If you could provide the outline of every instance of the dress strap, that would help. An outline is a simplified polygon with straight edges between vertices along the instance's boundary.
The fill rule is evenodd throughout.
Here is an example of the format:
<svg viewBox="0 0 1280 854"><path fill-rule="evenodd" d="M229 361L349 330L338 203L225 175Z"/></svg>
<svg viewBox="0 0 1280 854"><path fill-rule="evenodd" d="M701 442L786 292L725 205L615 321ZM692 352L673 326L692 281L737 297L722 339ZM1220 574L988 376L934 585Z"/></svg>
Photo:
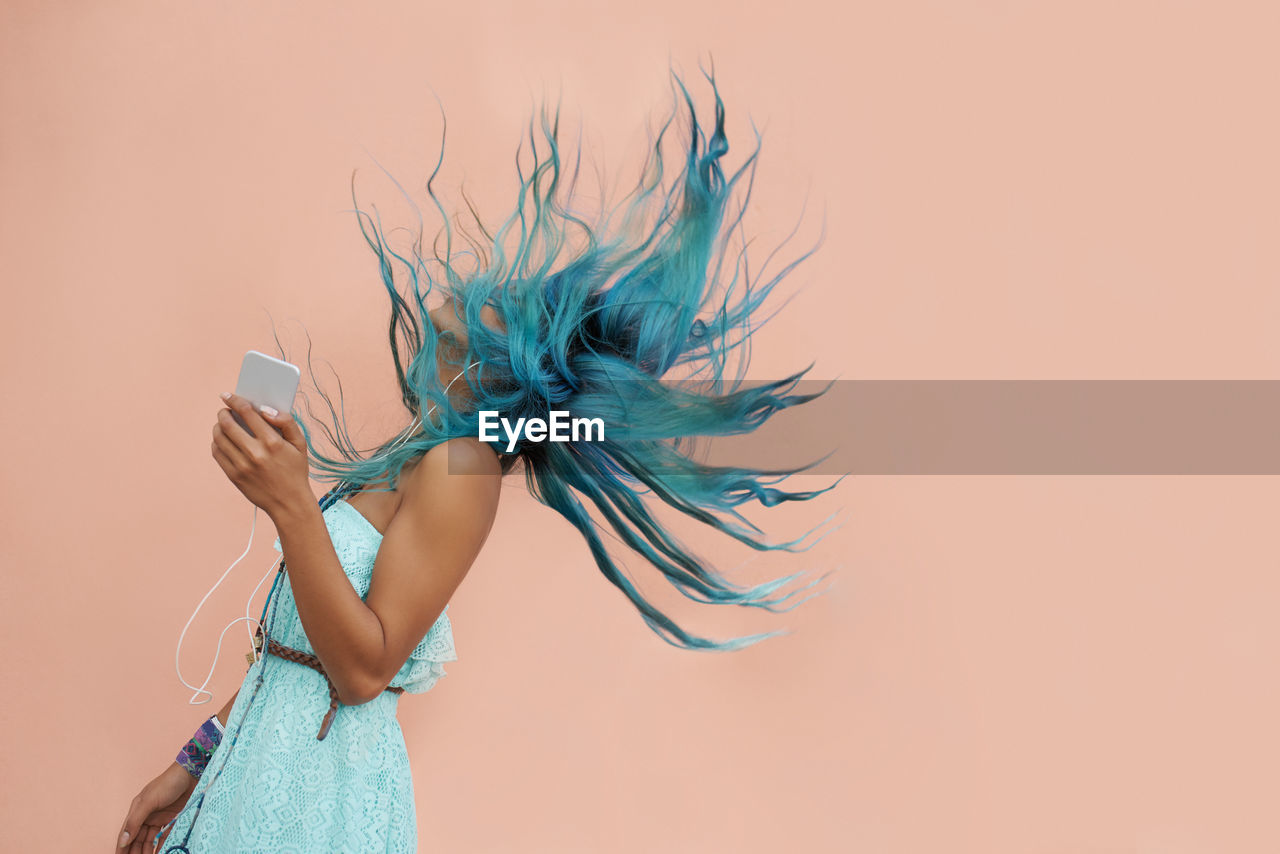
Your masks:
<svg viewBox="0 0 1280 854"><path fill-rule="evenodd" d="M332 724L339 706L338 692L319 660L315 655L283 645L274 640L269 639L267 643L267 652L287 660L302 664L315 670L324 676L329 689L330 705L323 719L317 738L322 741L326 736ZM389 686L383 690L396 694L404 694L404 688L396 686Z"/></svg>

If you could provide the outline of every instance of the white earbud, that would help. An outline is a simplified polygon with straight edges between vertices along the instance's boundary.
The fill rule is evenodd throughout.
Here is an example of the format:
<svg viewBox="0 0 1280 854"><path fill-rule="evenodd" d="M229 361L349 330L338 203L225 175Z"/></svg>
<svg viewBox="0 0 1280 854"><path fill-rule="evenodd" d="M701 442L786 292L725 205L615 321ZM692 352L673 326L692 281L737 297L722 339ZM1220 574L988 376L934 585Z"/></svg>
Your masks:
<svg viewBox="0 0 1280 854"><path fill-rule="evenodd" d="M181 632L175 655L175 670L181 684L195 692L187 703L192 705L205 704L213 698L212 692L206 689L215 671L223 639L227 630L237 623L243 621L255 624L256 628L261 628L260 621L250 615L251 605L262 585L284 557L278 558L255 587L246 604L246 616L236 618L225 626L220 634L213 662L204 682L198 687L192 685L183 678L180 668L180 654L185 635L200 610L208 599L226 578L231 571L250 551L256 526L256 519L259 508L255 504L249 542L244 552L223 574L201 600ZM388 450L393 450L409 438L421 420L416 417L403 437L392 445ZM470 369L481 363L474 361L454 377L445 387L446 394L453 384ZM251 648L253 647L255 629L246 626ZM428 410L427 417L437 408L434 404ZM201 694L209 695L203 699L198 699Z"/></svg>

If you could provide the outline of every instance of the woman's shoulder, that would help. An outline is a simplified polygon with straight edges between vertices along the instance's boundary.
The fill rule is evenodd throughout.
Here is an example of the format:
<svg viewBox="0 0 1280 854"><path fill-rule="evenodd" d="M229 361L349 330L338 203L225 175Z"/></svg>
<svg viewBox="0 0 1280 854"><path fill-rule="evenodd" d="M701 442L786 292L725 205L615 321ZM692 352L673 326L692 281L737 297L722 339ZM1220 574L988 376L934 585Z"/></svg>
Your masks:
<svg viewBox="0 0 1280 854"><path fill-rule="evenodd" d="M400 487L402 497L400 507L414 513L414 507L438 513L446 507L451 511L480 511L482 515L490 515L495 511L503 473L498 456L490 446L472 437L460 437L445 441L422 454L412 468L407 470Z"/></svg>
<svg viewBox="0 0 1280 854"><path fill-rule="evenodd" d="M502 472L499 458L492 446L474 437L465 436L450 439L435 446L424 453L413 470L414 474L437 478L443 475L467 475L500 477Z"/></svg>
<svg viewBox="0 0 1280 854"><path fill-rule="evenodd" d="M447 441L425 452L414 467L403 477L401 485L402 499L395 514L412 520L412 528L434 542L441 538L456 541L472 542L477 550L484 541L495 519L500 495L502 473L497 454L488 446L475 439L459 438Z"/></svg>

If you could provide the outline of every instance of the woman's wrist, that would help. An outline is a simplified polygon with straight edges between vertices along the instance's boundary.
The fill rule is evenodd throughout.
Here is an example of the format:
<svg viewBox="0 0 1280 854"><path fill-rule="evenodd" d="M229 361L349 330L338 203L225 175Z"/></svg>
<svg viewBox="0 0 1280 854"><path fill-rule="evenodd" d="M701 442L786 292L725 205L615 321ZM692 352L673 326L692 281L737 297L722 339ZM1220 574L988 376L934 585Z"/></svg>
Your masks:
<svg viewBox="0 0 1280 854"><path fill-rule="evenodd" d="M283 499L275 503L269 508L264 508L278 529L295 526L306 521L310 517L314 515L321 515L318 503L308 488L294 496Z"/></svg>
<svg viewBox="0 0 1280 854"><path fill-rule="evenodd" d="M189 782L193 785L199 778L191 774L186 768L176 761L169 763L163 774L185 783Z"/></svg>
<svg viewBox="0 0 1280 854"><path fill-rule="evenodd" d="M178 753L175 763L184 769L193 777L198 779L204 771L222 739L223 727L214 715L204 722Z"/></svg>

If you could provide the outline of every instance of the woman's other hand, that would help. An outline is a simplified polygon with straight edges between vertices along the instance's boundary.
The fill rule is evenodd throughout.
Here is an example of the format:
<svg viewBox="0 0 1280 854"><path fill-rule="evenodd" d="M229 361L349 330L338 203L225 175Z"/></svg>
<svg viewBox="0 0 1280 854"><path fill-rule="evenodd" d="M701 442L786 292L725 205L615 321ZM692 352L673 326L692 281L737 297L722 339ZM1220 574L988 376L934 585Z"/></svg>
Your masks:
<svg viewBox="0 0 1280 854"><path fill-rule="evenodd" d="M260 410L238 395L228 393L223 397L227 407L219 410L213 430L212 456L233 484L254 504L274 517L277 511L297 504L315 502L309 484L309 466L306 441L299 426L288 412L282 414L266 408ZM232 415L233 410L252 432L246 431Z"/></svg>
<svg viewBox="0 0 1280 854"><path fill-rule="evenodd" d="M174 761L159 775L147 784L131 802L125 822L117 839L115 854L150 854L153 850L153 843L159 830L180 812L186 804L198 780Z"/></svg>

